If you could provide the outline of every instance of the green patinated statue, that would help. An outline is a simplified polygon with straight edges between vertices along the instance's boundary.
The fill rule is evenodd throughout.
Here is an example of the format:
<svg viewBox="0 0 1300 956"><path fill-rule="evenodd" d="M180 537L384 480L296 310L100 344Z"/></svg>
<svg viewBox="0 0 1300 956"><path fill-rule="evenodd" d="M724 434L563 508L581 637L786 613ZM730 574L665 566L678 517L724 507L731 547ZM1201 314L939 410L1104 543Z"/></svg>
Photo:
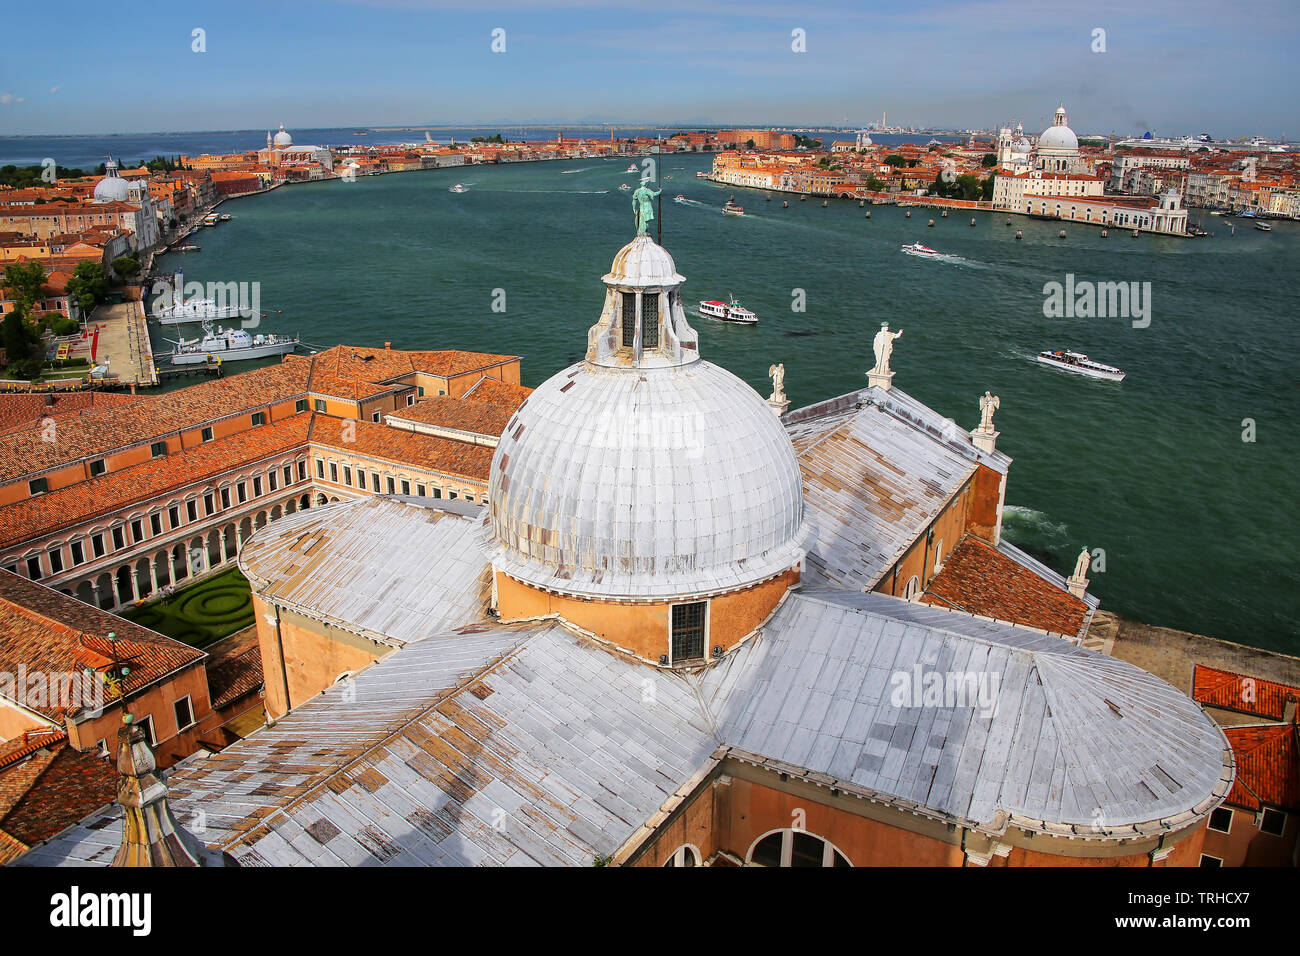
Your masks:
<svg viewBox="0 0 1300 956"><path fill-rule="evenodd" d="M660 195L660 191L650 189L646 184L643 184L632 193L633 208L637 224L637 236L646 236L650 223L655 217L653 205L653 199Z"/></svg>

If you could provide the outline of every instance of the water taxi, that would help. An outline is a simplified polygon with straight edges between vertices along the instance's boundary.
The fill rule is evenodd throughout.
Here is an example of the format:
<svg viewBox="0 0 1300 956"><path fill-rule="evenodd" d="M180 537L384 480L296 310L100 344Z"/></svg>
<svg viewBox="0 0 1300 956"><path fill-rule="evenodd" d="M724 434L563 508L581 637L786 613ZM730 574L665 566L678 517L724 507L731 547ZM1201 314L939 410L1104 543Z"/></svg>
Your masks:
<svg viewBox="0 0 1300 956"><path fill-rule="evenodd" d="M684 196L684 194L679 194L674 197L674 201L678 203L684 203L688 202L687 197Z"/></svg>
<svg viewBox="0 0 1300 956"><path fill-rule="evenodd" d="M205 322L203 339L187 342L183 340L169 340L175 346L170 354L170 360L172 365L201 364L215 358L224 362L254 359L286 354L295 351L299 339L269 334L251 335L248 331L236 328L226 329L218 327L215 331Z"/></svg>
<svg viewBox="0 0 1300 956"><path fill-rule="evenodd" d="M744 215L744 210L742 206L734 202L734 196L727 200L723 207L723 211L724 215L731 215L740 216Z"/></svg>
<svg viewBox="0 0 1300 956"><path fill-rule="evenodd" d="M1264 222L1256 222L1253 227L1260 231L1271 232L1272 228L1271 224Z"/></svg>
<svg viewBox="0 0 1300 956"><path fill-rule="evenodd" d="M918 242L904 245L900 248L904 253L915 256L925 258L942 258L945 254L939 252Z"/></svg>
<svg viewBox="0 0 1300 956"><path fill-rule="evenodd" d="M1037 362L1069 372L1109 381L1121 382L1127 374L1115 367L1091 360L1086 354L1068 350L1045 350L1037 354Z"/></svg>
<svg viewBox="0 0 1300 956"><path fill-rule="evenodd" d="M699 302L699 311L701 315L729 322L752 325L758 323L758 318L755 313L742 307L733 295L729 297L729 302L723 302L719 300L703 300Z"/></svg>

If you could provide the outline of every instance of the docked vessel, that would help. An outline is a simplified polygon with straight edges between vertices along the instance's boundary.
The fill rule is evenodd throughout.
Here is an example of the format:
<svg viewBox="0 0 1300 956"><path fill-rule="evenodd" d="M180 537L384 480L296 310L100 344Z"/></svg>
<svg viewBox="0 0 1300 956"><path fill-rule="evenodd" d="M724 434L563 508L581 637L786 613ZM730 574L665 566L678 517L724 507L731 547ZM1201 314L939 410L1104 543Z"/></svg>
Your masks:
<svg viewBox="0 0 1300 956"><path fill-rule="evenodd" d="M206 322L204 326L205 333L202 339L188 342L182 339L173 342L174 347L170 356L172 365L201 364L210 360L235 361L262 358L290 353L297 347L298 339L268 334L251 335L248 331L236 328L226 329L217 326L215 330Z"/></svg>
<svg viewBox="0 0 1300 956"><path fill-rule="evenodd" d="M915 242L901 247L901 251L910 255L926 258L942 258L945 254L939 252L918 242Z"/></svg>
<svg viewBox="0 0 1300 956"><path fill-rule="evenodd" d="M175 325L215 320L241 318L241 312L248 312L237 303L220 305L211 298L194 298L169 306L160 306L161 299L155 302L151 315L164 325Z"/></svg>
<svg viewBox="0 0 1300 956"><path fill-rule="evenodd" d="M1073 373L1109 381L1121 382L1127 374L1115 367L1091 360L1087 355L1069 350L1044 350L1037 355L1038 362Z"/></svg>
<svg viewBox="0 0 1300 956"><path fill-rule="evenodd" d="M752 325L758 323L758 318L755 313L741 306L734 296L730 296L728 302L717 300L703 300L699 302L699 311L701 315L729 322Z"/></svg>
<svg viewBox="0 0 1300 956"><path fill-rule="evenodd" d="M460 183L458 183L449 188L449 192L454 193L462 193L467 192L467 187Z"/></svg>
<svg viewBox="0 0 1300 956"><path fill-rule="evenodd" d="M734 202L734 196L729 198L723 207L723 211L724 215L734 215L739 216L744 215L744 210L742 206Z"/></svg>

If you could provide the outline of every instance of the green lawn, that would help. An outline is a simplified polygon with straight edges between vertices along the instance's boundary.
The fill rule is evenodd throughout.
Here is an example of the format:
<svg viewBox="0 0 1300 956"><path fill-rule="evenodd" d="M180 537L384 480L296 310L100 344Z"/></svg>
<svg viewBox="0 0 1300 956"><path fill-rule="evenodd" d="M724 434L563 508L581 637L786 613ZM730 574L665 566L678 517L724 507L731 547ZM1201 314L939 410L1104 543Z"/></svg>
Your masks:
<svg viewBox="0 0 1300 956"><path fill-rule="evenodd" d="M232 567L221 573L175 592L166 602L156 601L121 613L124 618L197 648L202 648L254 623L254 614L249 584L236 567Z"/></svg>

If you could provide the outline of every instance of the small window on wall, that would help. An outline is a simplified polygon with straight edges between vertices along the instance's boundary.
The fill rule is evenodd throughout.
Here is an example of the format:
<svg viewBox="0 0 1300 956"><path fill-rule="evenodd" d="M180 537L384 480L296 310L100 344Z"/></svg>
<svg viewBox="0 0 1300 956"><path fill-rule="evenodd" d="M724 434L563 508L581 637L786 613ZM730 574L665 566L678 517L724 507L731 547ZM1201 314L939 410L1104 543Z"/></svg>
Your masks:
<svg viewBox="0 0 1300 956"><path fill-rule="evenodd" d="M700 867L702 863L699 851L694 845L686 844L679 848L664 862L663 867Z"/></svg>
<svg viewBox="0 0 1300 956"><path fill-rule="evenodd" d="M933 572L937 574L943 568L944 540L940 538L935 547Z"/></svg>
<svg viewBox="0 0 1300 956"><path fill-rule="evenodd" d="M904 600L913 601L918 601L921 591L919 577L914 574L908 581L903 594Z"/></svg>
<svg viewBox="0 0 1300 956"><path fill-rule="evenodd" d="M1205 854L1201 854L1199 866L1207 868L1218 868L1223 866L1222 859Z"/></svg>
<svg viewBox="0 0 1300 956"><path fill-rule="evenodd" d="M174 702L173 707L178 731L182 731L194 724L194 715L190 697L187 695Z"/></svg>
<svg viewBox="0 0 1300 956"><path fill-rule="evenodd" d="M251 426L260 426L266 424L266 416L265 412L256 412L251 415Z"/></svg>
<svg viewBox="0 0 1300 956"><path fill-rule="evenodd" d="M322 399L314 399L314 411L322 413L326 411L326 402Z"/></svg>
<svg viewBox="0 0 1300 956"><path fill-rule="evenodd" d="M409 480L403 479L401 482L401 491L402 495L410 496L410 484Z"/></svg>
<svg viewBox="0 0 1300 956"><path fill-rule="evenodd" d="M298 399L295 403L295 412L299 413L307 411L308 404L306 399Z"/></svg>
<svg viewBox="0 0 1300 956"><path fill-rule="evenodd" d="M674 663L682 661L703 659L705 642L705 613L708 602L694 602L672 606L671 635L672 660Z"/></svg>
<svg viewBox="0 0 1300 956"><path fill-rule="evenodd" d="M73 566L79 565L85 562L85 557L84 544L80 541L73 541L70 547Z"/></svg>
<svg viewBox="0 0 1300 956"><path fill-rule="evenodd" d="M1275 836L1282 836L1285 830L1287 813L1269 808L1265 808L1260 821L1260 828L1263 833Z"/></svg>
<svg viewBox="0 0 1300 956"><path fill-rule="evenodd" d="M622 341L623 347L633 347L635 339L636 293L624 292L621 295L621 313Z"/></svg>
<svg viewBox="0 0 1300 956"><path fill-rule="evenodd" d="M1208 829L1224 833L1230 833L1233 815L1233 811L1226 807L1220 806L1213 811L1208 824Z"/></svg>
<svg viewBox="0 0 1300 956"><path fill-rule="evenodd" d="M642 340L643 349L658 348L659 342L658 301L660 295L652 293L643 293L642 298L643 321Z"/></svg>
<svg viewBox="0 0 1300 956"><path fill-rule="evenodd" d="M152 746L156 746L157 742L152 716L150 715L136 721L136 722L144 731L146 741Z"/></svg>
<svg viewBox="0 0 1300 956"><path fill-rule="evenodd" d="M374 493L380 493L380 476L378 472L371 472L371 488Z"/></svg>
<svg viewBox="0 0 1300 956"><path fill-rule="evenodd" d="M406 397L406 405L409 407L414 405L415 401L415 394L408 393Z"/></svg>
<svg viewBox="0 0 1300 956"><path fill-rule="evenodd" d="M372 422L377 423L381 421L381 411L375 411L371 417Z"/></svg>
<svg viewBox="0 0 1300 956"><path fill-rule="evenodd" d="M41 562L39 556L33 556L26 559L26 564L28 577L33 580L38 580L43 576L42 571Z"/></svg>
<svg viewBox="0 0 1300 956"><path fill-rule="evenodd" d="M29 493L33 496L44 494L48 491L48 482L46 478L40 478L29 481Z"/></svg>

